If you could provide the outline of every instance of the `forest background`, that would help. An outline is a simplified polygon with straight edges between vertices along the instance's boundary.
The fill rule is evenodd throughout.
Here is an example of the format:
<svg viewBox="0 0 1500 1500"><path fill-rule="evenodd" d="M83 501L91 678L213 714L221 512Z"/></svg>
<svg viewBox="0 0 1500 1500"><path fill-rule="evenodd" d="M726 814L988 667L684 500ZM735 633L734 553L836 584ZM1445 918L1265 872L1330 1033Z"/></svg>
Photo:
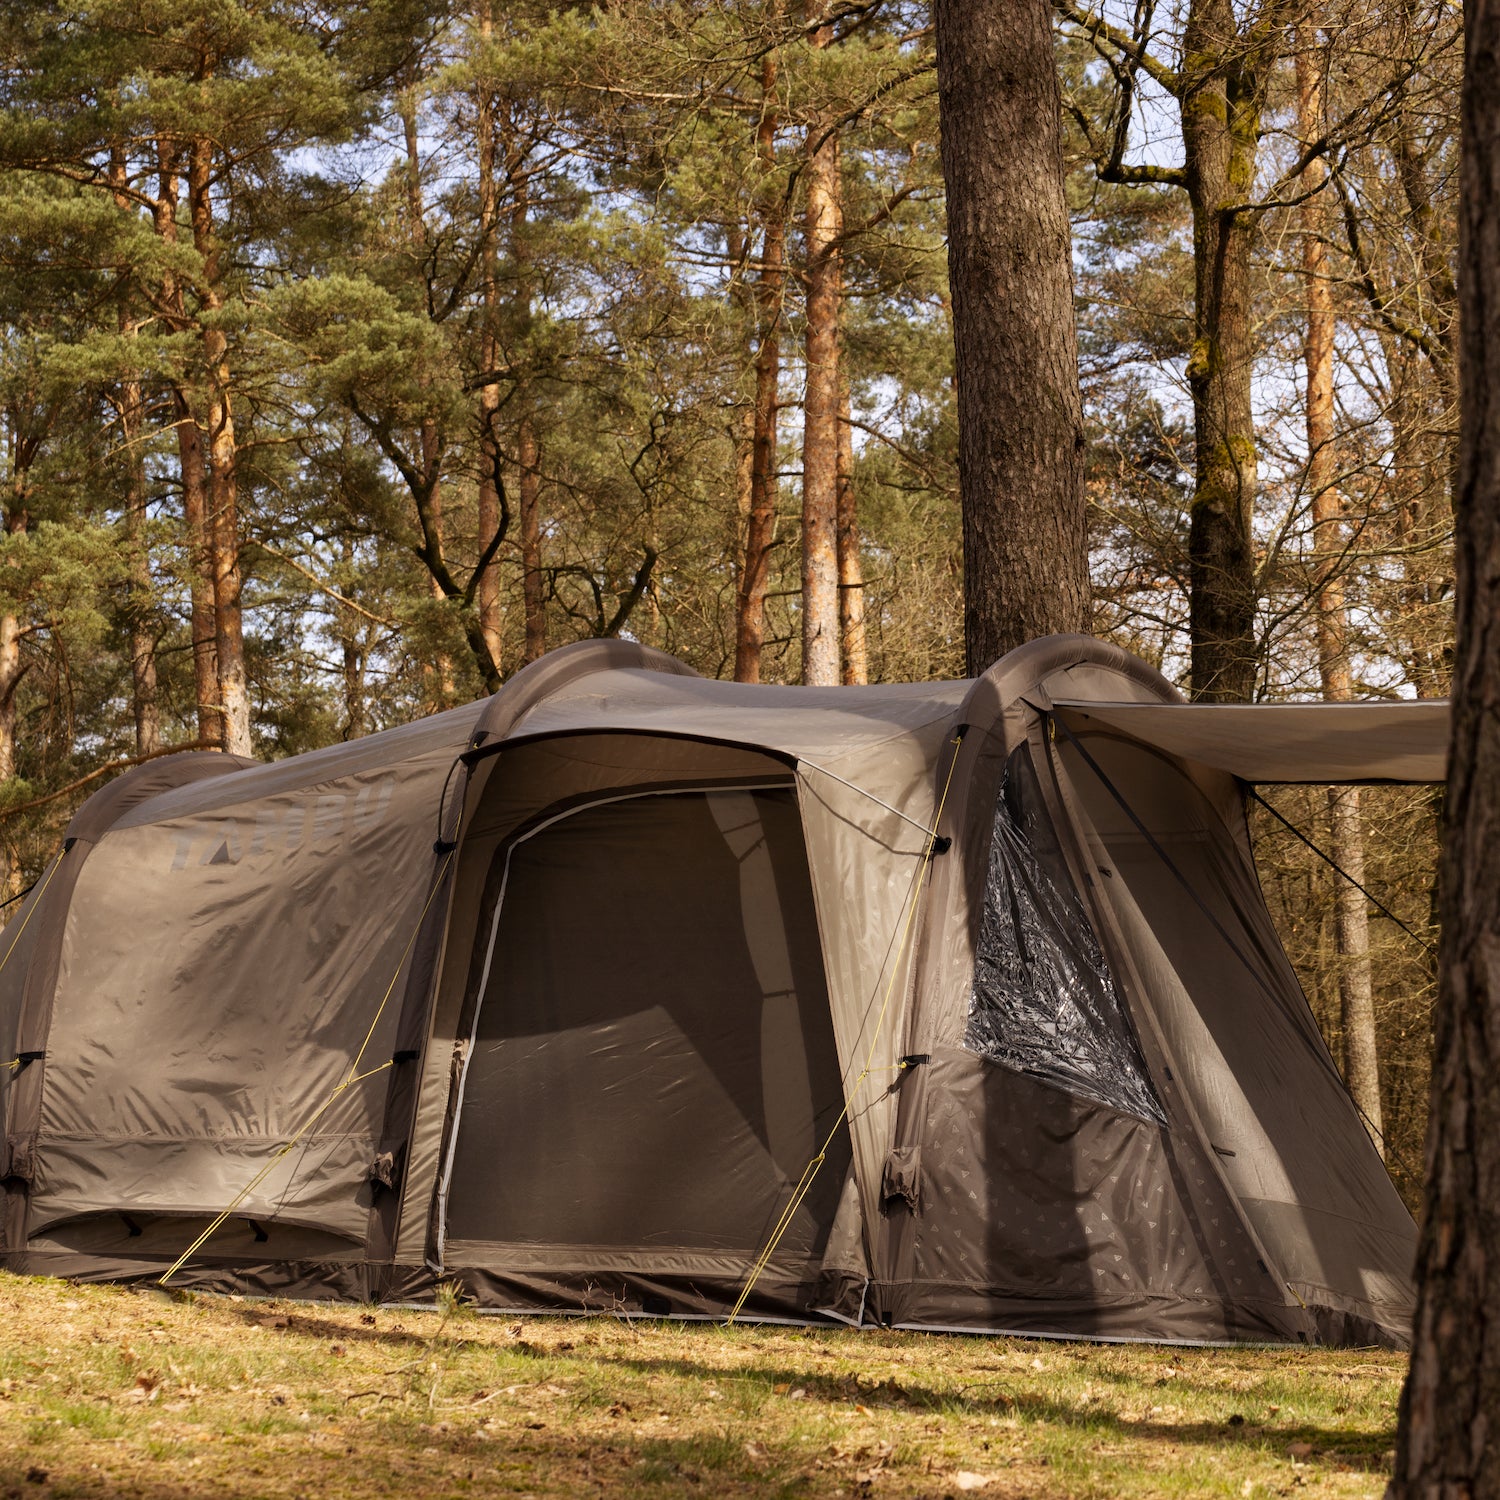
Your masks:
<svg viewBox="0 0 1500 1500"><path fill-rule="evenodd" d="M35 879L76 805L117 766L190 745L272 758L367 733L485 694L545 650L582 637L628 634L719 678L847 684L959 677L966 671L953 345L932 7L903 0L614 0L598 7L484 0L6 0L0 15L0 873L8 897ZM1454 238L1461 14L1439 0L1057 0L1055 31L1084 406L1093 630L1144 656L1196 697L1265 699L1442 696L1449 673L1456 419ZM1253 823L1266 892L1324 1031L1409 1203L1419 1194L1435 973L1436 793L1268 788L1270 803L1379 899L1372 903L1263 809ZM1203 560L1227 509L1236 593L1220 610L1239 646L1216 657Z"/></svg>

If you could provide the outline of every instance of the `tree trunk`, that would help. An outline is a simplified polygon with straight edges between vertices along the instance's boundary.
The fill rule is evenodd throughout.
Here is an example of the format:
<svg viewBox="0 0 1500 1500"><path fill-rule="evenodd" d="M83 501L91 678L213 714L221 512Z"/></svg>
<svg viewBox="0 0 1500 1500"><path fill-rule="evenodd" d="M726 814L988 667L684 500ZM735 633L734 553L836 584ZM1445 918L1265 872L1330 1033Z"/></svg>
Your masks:
<svg viewBox="0 0 1500 1500"><path fill-rule="evenodd" d="M479 233L481 237L482 292L481 369L493 372L501 361L497 322L501 305L497 275L498 193L495 175L499 154L499 132L494 94L482 76L475 84L479 185ZM499 383L490 380L480 387L478 403L480 470L477 491L477 547L482 554L501 524L501 449L497 427L501 398ZM481 574L476 594L481 631L498 674L503 660L503 631L499 558L491 558ZM481 46L488 45L493 33L492 0L477 0L476 17Z"/></svg>
<svg viewBox="0 0 1500 1500"><path fill-rule="evenodd" d="M127 473L125 504L126 541L128 550L127 617L132 674L132 695L136 735L136 755L153 754L161 745L155 634L151 627L153 594L147 534L148 500L144 458L141 449L143 402L140 381L132 375L120 383L121 432Z"/></svg>
<svg viewBox="0 0 1500 1500"><path fill-rule="evenodd" d="M736 605L743 591L746 558L745 547L752 507L755 416L755 403L753 396L736 414L729 431L735 457L735 507L726 542L726 549L734 559L734 585ZM745 306L746 326L752 326L753 309ZM736 610L736 630L738 623L738 610Z"/></svg>
<svg viewBox="0 0 1500 1500"><path fill-rule="evenodd" d="M1326 166L1319 158L1303 174L1302 191L1311 194L1301 205L1301 248L1307 307L1305 354L1306 379L1307 487L1311 497L1317 590L1315 604L1317 647L1323 696L1330 701L1351 701L1354 695L1348 649L1348 623L1343 581L1345 531L1338 483L1334 417L1334 361L1336 324L1327 241ZM1338 973L1345 1080L1379 1152L1384 1146L1366 897L1351 881L1336 877ZM1306 142L1320 138L1324 127L1324 69L1326 56L1314 24L1298 27L1296 61L1300 137ZM1333 786L1328 791L1333 860L1356 882L1364 882L1364 845L1358 788Z"/></svg>
<svg viewBox="0 0 1500 1500"><path fill-rule="evenodd" d="M1071 235L1063 188L1059 89L1055 70L1050 8L1045 0L936 0L934 7L943 168L947 198L958 399L960 492L964 531L965 633L969 671L979 673L1010 649L1040 635L1088 629L1090 616L1084 477L1084 441L1071 277Z"/></svg>
<svg viewBox="0 0 1500 1500"><path fill-rule="evenodd" d="M852 428L848 385L844 383L841 390L838 435L838 470L837 529L839 580L839 609L842 664L842 682L846 685L860 685L868 681L862 564L853 473Z"/></svg>
<svg viewBox="0 0 1500 1500"><path fill-rule="evenodd" d="M197 290L201 306L209 316L201 331L207 374L206 408L209 503L206 531L212 572L219 697L223 721L223 749L232 755L252 755L249 694L242 631L240 552L237 501L237 455L226 338L212 317L222 309L220 248L212 226L212 142L199 136L189 146L189 209L195 246L203 268Z"/></svg>
<svg viewBox="0 0 1500 1500"><path fill-rule="evenodd" d="M541 548L540 489L540 455L532 412L526 408L520 420L518 436L519 496L526 662L536 661L546 650L546 628ZM522 391L522 401L529 401L529 391Z"/></svg>
<svg viewBox="0 0 1500 1500"><path fill-rule="evenodd" d="M1420 356L1401 338L1386 333L1381 340L1388 377L1387 417L1391 434L1390 483L1392 487L1397 546L1401 556L1400 614L1396 624L1408 673L1419 698L1439 698L1448 694L1452 663L1448 619L1452 587L1451 554L1445 542L1452 511L1452 487L1447 480L1457 443L1433 432L1445 424L1432 410L1431 378Z"/></svg>
<svg viewBox="0 0 1500 1500"><path fill-rule="evenodd" d="M408 235L412 243L414 263L421 264L425 254L425 210L422 180L415 92L410 88L403 88L398 95L398 110L402 123L406 163L406 202ZM432 475L427 502L433 533L440 549L443 545L444 523L444 504L441 479L441 457L442 437L433 419L425 414L419 422L418 435L424 475ZM440 710L450 706L456 692L452 660L446 651L439 650L432 661L430 678L433 690L429 696L434 708ZM443 600L444 592L437 578L429 578L429 590L434 600Z"/></svg>
<svg viewBox="0 0 1500 1500"><path fill-rule="evenodd" d="M1255 631L1256 573L1252 531L1257 481L1257 459L1251 396L1255 345L1252 321L1251 253L1254 239L1254 216L1234 209L1252 194L1264 83L1255 76L1255 59L1239 37L1231 0L1193 0L1183 37L1184 85L1180 99L1186 183L1194 219L1195 329L1187 370L1194 413L1196 470L1189 531L1191 677L1193 698L1210 701L1248 701L1253 697L1257 671Z"/></svg>
<svg viewBox="0 0 1500 1500"><path fill-rule="evenodd" d="M342 670L345 716L342 738L347 741L362 737L369 729L365 697L365 653L362 647L359 626L351 610L341 609L338 624L342 656ZM345 535L341 549L346 575L352 576L355 554L353 538Z"/></svg>
<svg viewBox="0 0 1500 1500"><path fill-rule="evenodd" d="M1350 879L1337 878L1336 930L1339 965L1338 974L1345 1082L1377 1150L1384 1157L1385 1149L1367 900L1354 883L1365 884L1364 838L1358 787L1329 787L1328 792L1331 832L1330 855Z"/></svg>
<svg viewBox="0 0 1500 1500"><path fill-rule="evenodd" d="M0 784L16 775L16 723L17 713L16 690L23 672L20 647L21 625L17 616L7 612L0 614Z"/></svg>
<svg viewBox="0 0 1500 1500"><path fill-rule="evenodd" d="M1500 1495L1500 1263L1495 1228L1500 1212L1500 898L1500 0L1468 0L1466 22L1460 190L1460 483L1457 499L1456 656L1446 824L1441 873L1442 931L1441 977L1436 1016L1424 1213L1417 1258L1418 1297L1408 1378L1402 1397L1394 1476L1388 1493L1395 1500L1471 1500Z"/></svg>
<svg viewBox="0 0 1500 1500"><path fill-rule="evenodd" d="M0 614L0 785L14 777L17 769L17 690L26 670L21 651L23 628L20 618L7 611ZM24 460L17 456L11 477L11 492L5 512L5 531L11 535L23 534L29 529L28 496L28 459ZM12 453L19 456L23 446L19 431L13 433ZM15 868L7 862L7 894L12 894L8 886L14 883Z"/></svg>
<svg viewBox="0 0 1500 1500"><path fill-rule="evenodd" d="M128 557L125 614L132 670L132 698L138 755L149 755L159 747L160 740L154 632L150 629L152 597L149 554L145 534L147 518L147 489L144 456L141 447L144 407L140 378L132 371L121 380L119 391L120 430L126 477L124 516ZM115 188L115 206L124 214L136 213L134 202L125 194L126 165L122 151L112 151L109 169L110 179ZM118 321L121 338L133 340L139 328L122 300Z"/></svg>
<svg viewBox="0 0 1500 1500"><path fill-rule="evenodd" d="M759 683L765 628L765 607L770 553L775 537L778 483L777 466L781 326L785 277L785 203L773 179L777 116L775 110L777 71L775 51L767 49L762 61L762 113L757 132L758 161L766 183L761 195L762 255L754 292L760 333L756 356L750 504L737 599L736 620L735 681Z"/></svg>
<svg viewBox="0 0 1500 1500"><path fill-rule="evenodd" d="M188 561L192 654L198 739L223 742L217 658L215 613L206 523L208 508L208 484L201 429L186 387L174 381L171 391L182 490L184 546ZM158 144L158 190L153 209L154 230L165 246L175 246L178 240L179 147L164 140ZM182 283L169 258L162 285L162 303L172 330L183 333L189 327Z"/></svg>
<svg viewBox="0 0 1500 1500"><path fill-rule="evenodd" d="M839 569L837 529L839 393L839 319L842 273L839 237L842 231L837 132L822 111L814 111L807 127L806 202L804 232L806 289L802 539L802 680L805 685L832 686L840 682ZM831 27L819 27L810 38L814 47L825 48L831 40ZM819 0L808 6L809 20L818 12Z"/></svg>
<svg viewBox="0 0 1500 1500"><path fill-rule="evenodd" d="M202 431L185 389L174 385L172 392L183 499L183 526L190 573L190 616L198 732L201 740L224 743L217 655L215 609L207 528L208 502L208 478L204 457Z"/></svg>

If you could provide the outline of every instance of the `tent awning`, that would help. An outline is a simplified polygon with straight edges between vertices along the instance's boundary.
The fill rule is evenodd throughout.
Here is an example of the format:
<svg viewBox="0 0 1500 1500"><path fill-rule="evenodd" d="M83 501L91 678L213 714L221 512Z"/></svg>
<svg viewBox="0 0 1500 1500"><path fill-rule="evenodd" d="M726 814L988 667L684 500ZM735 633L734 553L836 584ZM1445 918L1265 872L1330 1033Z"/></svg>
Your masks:
<svg viewBox="0 0 1500 1500"><path fill-rule="evenodd" d="M1131 737L1177 757L1218 768L1251 783L1435 783L1445 780L1449 729L1449 704L1445 699L1367 703L1220 704L1055 702L1054 706L1075 732L1103 728Z"/></svg>

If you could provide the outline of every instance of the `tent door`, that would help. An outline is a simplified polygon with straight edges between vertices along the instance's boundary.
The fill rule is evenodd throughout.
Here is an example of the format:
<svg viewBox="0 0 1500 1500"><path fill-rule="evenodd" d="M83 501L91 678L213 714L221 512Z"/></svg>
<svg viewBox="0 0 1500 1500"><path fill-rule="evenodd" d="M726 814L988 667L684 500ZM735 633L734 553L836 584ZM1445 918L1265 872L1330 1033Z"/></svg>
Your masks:
<svg viewBox="0 0 1500 1500"><path fill-rule="evenodd" d="M842 1096L799 814L793 790L785 784L632 794L569 809L502 849L503 887L492 926L478 936L485 955L441 1203L444 1265L519 1271L566 1268L738 1277L764 1243L805 1167L839 1113ZM782 1261L811 1263L821 1256L849 1159L845 1136L782 1242Z"/></svg>

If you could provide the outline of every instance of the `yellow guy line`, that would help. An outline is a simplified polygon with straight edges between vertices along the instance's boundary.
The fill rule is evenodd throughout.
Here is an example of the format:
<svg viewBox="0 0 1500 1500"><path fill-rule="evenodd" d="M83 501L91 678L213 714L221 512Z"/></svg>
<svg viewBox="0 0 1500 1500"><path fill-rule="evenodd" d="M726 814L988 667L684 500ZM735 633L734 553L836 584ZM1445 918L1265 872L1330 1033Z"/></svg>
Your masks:
<svg viewBox="0 0 1500 1500"><path fill-rule="evenodd" d="M843 1107L817 1153L805 1167L792 1196L776 1224L762 1252L756 1258L747 1279L726 1320L726 1327L734 1324L813 1183L839 1130L843 1127L861 1087L872 1072L903 1071L910 1065L904 1062L891 1069L875 1069L871 1067L912 931L928 869L929 870L963 735L958 732L952 741L954 750L930 829L926 830L927 840L906 906L899 946L895 952L881 1005L861 1070L848 1090Z"/></svg>
<svg viewBox="0 0 1500 1500"><path fill-rule="evenodd" d="M428 896L363 1040L349 1067L348 1073L333 1089L325 1100L195 1239L158 1281L163 1287L220 1228L234 1212L265 1180L283 1158L293 1150L346 1090L391 1067L392 1059L362 1073L358 1070L438 891L455 852L450 850L439 867Z"/></svg>

